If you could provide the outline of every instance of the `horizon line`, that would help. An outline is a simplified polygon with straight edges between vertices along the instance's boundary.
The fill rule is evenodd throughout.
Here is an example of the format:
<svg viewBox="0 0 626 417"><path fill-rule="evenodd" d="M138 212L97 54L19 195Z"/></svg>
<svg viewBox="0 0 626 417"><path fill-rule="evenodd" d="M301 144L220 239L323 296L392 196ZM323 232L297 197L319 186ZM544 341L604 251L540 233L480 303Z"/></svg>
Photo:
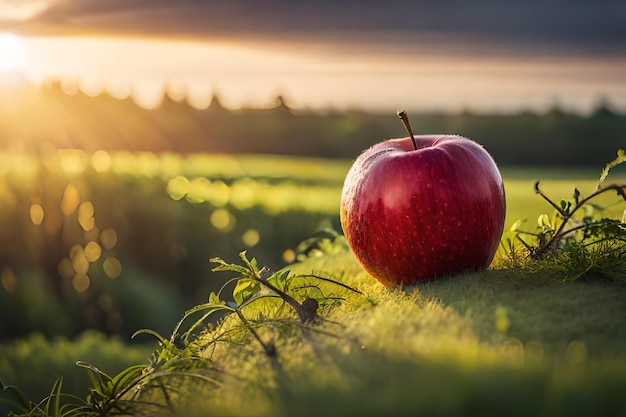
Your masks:
<svg viewBox="0 0 626 417"><path fill-rule="evenodd" d="M158 100L151 106L142 105L142 100L138 100L134 84L130 85L123 94L116 93L114 89L101 85L97 92L89 91L81 86L81 80L73 79L64 79L60 77L50 77L38 83L23 77L17 86L2 82L0 75L0 92L29 90L37 94L56 91L67 97L75 97L81 95L95 99L108 96L120 102L130 100L139 108L150 111L162 108L168 102L178 105L185 105L194 110L203 111L213 109L233 113L252 111L273 111L278 110L289 111L295 115L308 114L343 113L359 113L375 115L384 115L385 111L379 110L353 107L340 109L331 106L323 107L306 106L302 107L293 106L289 104L290 93L278 92L270 100L274 102L266 106L243 105L238 107L230 107L223 104L219 88L214 88L204 98L211 98L202 105L196 105L191 98L188 86L177 89L171 81L164 82L161 87ZM551 105L542 111L528 107L499 112L487 111L465 106L458 110L425 109L417 110L410 110L412 114L427 116L443 115L448 116L509 116L526 114L541 117L551 114L560 114L581 117L590 117L600 112L610 113L620 117L626 117L626 112L617 108L606 94L598 93L595 105L587 112L577 111L566 107L562 101L556 96ZM392 109L391 113L395 114L398 109Z"/></svg>

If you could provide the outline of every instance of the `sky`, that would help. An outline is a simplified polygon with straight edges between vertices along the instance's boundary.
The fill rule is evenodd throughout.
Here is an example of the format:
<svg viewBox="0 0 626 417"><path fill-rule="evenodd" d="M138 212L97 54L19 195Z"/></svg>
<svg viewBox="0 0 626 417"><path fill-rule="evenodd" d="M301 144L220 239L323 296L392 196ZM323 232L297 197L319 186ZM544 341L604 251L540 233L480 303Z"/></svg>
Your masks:
<svg viewBox="0 0 626 417"><path fill-rule="evenodd" d="M429 1L319 0L313 1L193 0L0 0L0 32L17 36L25 49L22 57L3 58L21 62L12 68L36 83L52 76L77 81L83 90L96 94L103 86L119 96L130 94L147 107L156 103L164 87L187 94L191 102L202 108L216 91L226 106L268 106L277 94L283 94L294 108L353 108L394 113L397 109L454 111L465 109L501 112L524 110L544 110L556 103L567 109L586 112L603 96L619 110L626 111L626 2L618 0L451 0ZM0 42L0 72L4 53Z"/></svg>

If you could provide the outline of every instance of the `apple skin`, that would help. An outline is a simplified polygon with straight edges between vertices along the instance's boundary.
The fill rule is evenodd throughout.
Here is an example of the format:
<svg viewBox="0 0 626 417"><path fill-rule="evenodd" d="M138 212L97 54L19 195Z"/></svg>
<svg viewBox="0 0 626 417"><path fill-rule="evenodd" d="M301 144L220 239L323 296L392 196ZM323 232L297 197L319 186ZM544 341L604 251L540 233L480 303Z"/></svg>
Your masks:
<svg viewBox="0 0 626 417"><path fill-rule="evenodd" d="M414 138L418 149L414 148L411 138L391 139L374 145L359 156L353 164L345 179L341 200L340 220L347 241L357 259L366 271L387 287L392 287L400 284L409 285L418 281L428 280L469 270L488 268L496 252L503 232L506 208L503 181L495 162L483 147L469 139L454 135L416 135Z"/></svg>

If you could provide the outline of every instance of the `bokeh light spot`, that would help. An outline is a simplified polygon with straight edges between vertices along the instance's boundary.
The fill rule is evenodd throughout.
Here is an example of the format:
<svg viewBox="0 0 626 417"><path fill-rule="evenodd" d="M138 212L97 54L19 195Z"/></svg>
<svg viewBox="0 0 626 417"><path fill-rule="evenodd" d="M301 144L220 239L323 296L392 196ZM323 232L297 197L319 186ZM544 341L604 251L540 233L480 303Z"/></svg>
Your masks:
<svg viewBox="0 0 626 417"><path fill-rule="evenodd" d="M74 176L79 175L83 173L86 167L88 162L87 157L84 151L75 149L65 149L57 151L59 158L59 162L63 171L64 171L67 176Z"/></svg>
<svg viewBox="0 0 626 417"><path fill-rule="evenodd" d="M79 293L83 293L89 289L91 282L90 277L86 274L79 274L81 273L77 274L73 277L72 282L74 289Z"/></svg>
<svg viewBox="0 0 626 417"><path fill-rule="evenodd" d="M91 241L85 246L84 251L85 256L89 262L94 262L98 260L101 256L102 254L102 250L100 246L97 242Z"/></svg>
<svg viewBox="0 0 626 417"><path fill-rule="evenodd" d="M86 274L89 269L89 262L81 245L76 243L70 250L70 259L73 267L77 274Z"/></svg>
<svg viewBox="0 0 626 417"><path fill-rule="evenodd" d="M78 209L78 221L80 225L85 231L89 231L93 229L95 225L95 220L94 216L95 210L93 204L89 201L81 203Z"/></svg>
<svg viewBox="0 0 626 417"><path fill-rule="evenodd" d="M2 268L1 279L2 286L7 292L12 293L16 290L17 284L17 279L14 272L11 268L5 266Z"/></svg>
<svg viewBox="0 0 626 417"><path fill-rule="evenodd" d="M248 247L252 247L258 244L260 240L260 236L259 232L255 229L247 229L243 234L241 238L243 243Z"/></svg>
<svg viewBox="0 0 626 417"><path fill-rule="evenodd" d="M200 178L195 178L191 181L188 193L186 197L187 201L197 204L205 202L210 200L211 196L211 182L208 178L202 177L198 177Z"/></svg>
<svg viewBox="0 0 626 417"><path fill-rule="evenodd" d="M240 210L248 209L254 206L257 200L257 196L259 193L259 185L255 181L248 179L244 179L236 182L231 188L230 203L235 207Z"/></svg>
<svg viewBox="0 0 626 417"><path fill-rule="evenodd" d="M70 183L65 189L63 195L61 203L61 210L64 215L69 215L73 213L78 207L80 203L80 195L77 189L74 185Z"/></svg>
<svg viewBox="0 0 626 417"><path fill-rule="evenodd" d="M98 150L93 154L91 158L91 162L92 166L96 172L101 173L108 171L111 167L112 162L111 157L109 153L103 150Z"/></svg>
<svg viewBox="0 0 626 417"><path fill-rule="evenodd" d="M282 256L283 260L287 263L291 263L295 261L296 257L296 255L295 251L291 249L288 249L284 251Z"/></svg>
<svg viewBox="0 0 626 417"><path fill-rule="evenodd" d="M122 264L117 258L113 257L108 257L103 263L103 269L105 273L109 278L114 279L118 278L122 272Z"/></svg>
<svg viewBox="0 0 626 417"><path fill-rule="evenodd" d="M234 225L234 219L228 210L224 209L217 209L211 214L210 219L211 224L216 228L220 230L225 231L233 227Z"/></svg>
<svg viewBox="0 0 626 417"><path fill-rule="evenodd" d="M58 263L57 268L57 270L60 276L67 279L72 278L76 273L72 261L68 258L64 258Z"/></svg>
<svg viewBox="0 0 626 417"><path fill-rule="evenodd" d="M230 189L228 185L222 181L218 180L212 182L209 195L209 202L216 207L222 207L226 205L229 201L230 197Z"/></svg>
<svg viewBox="0 0 626 417"><path fill-rule="evenodd" d="M177 176L168 181L167 187L167 191L171 198L177 201L182 199L189 192L190 186L190 181L186 177L182 176Z"/></svg>
<svg viewBox="0 0 626 417"><path fill-rule="evenodd" d="M44 211L43 207L39 204L35 203L30 206L30 210L29 211L31 222L35 225L39 226L43 222L44 216Z"/></svg>
<svg viewBox="0 0 626 417"><path fill-rule="evenodd" d="M117 234L115 230L111 228L103 229L100 235L100 243L101 241L103 247L107 249L111 249L116 246L118 237L117 238Z"/></svg>

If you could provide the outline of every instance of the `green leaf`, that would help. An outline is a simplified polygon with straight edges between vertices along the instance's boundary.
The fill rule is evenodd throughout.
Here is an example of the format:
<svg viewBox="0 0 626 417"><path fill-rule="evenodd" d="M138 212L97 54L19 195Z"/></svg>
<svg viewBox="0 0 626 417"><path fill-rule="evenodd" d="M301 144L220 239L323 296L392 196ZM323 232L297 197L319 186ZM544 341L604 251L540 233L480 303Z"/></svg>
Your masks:
<svg viewBox="0 0 626 417"><path fill-rule="evenodd" d="M626 152L622 149L617 150L617 158L612 161L607 163L601 174L599 181L597 185L596 190L600 189L607 176L609 175L609 171L616 166L622 163L626 162Z"/></svg>
<svg viewBox="0 0 626 417"><path fill-rule="evenodd" d="M288 278L291 271L289 270L282 270L284 271L279 271L275 273L267 279L268 282L277 288L282 291L287 291L288 283Z"/></svg>
<svg viewBox="0 0 626 417"><path fill-rule="evenodd" d="M517 220L517 221L513 223L513 224L509 230L509 231L514 232L518 231L522 224L522 222L521 220Z"/></svg>
<svg viewBox="0 0 626 417"><path fill-rule="evenodd" d="M74 364L77 366L88 370L99 380L111 380L110 376L93 365L83 361L78 361Z"/></svg>
<svg viewBox="0 0 626 417"><path fill-rule="evenodd" d="M568 200L564 199L560 199L560 206L561 210L559 214L563 215L564 216L570 213L570 211L572 207L572 202ZM574 196L576 201L578 197L575 192Z"/></svg>
<svg viewBox="0 0 626 417"><path fill-rule="evenodd" d="M225 301L221 300L219 297L215 292L211 292L208 299L208 303L212 305L225 305Z"/></svg>
<svg viewBox="0 0 626 417"><path fill-rule="evenodd" d="M547 227L548 228L552 228L549 217L547 214L541 214L538 218L537 223L538 221L538 226L541 228Z"/></svg>
<svg viewBox="0 0 626 417"><path fill-rule="evenodd" d="M173 343L183 324L191 316L202 311L206 311L204 314L203 319L216 312L224 310L231 311L232 309L226 306L225 302L219 299L217 295L210 296L209 297L209 302L197 305L186 311L175 327L171 337L169 341L159 339L165 350L175 346ZM152 334L149 330L147 333Z"/></svg>
<svg viewBox="0 0 626 417"><path fill-rule="evenodd" d="M235 272L239 273L242 277L249 276L249 269L236 264L230 264L218 257L210 258L210 262L218 264L218 266L212 269L213 272L222 271L228 271Z"/></svg>
<svg viewBox="0 0 626 417"><path fill-rule="evenodd" d="M255 294L259 292L261 288L259 282L253 279L248 278L244 278L239 280L236 286L233 291L233 298L237 305L241 305Z"/></svg>
<svg viewBox="0 0 626 417"><path fill-rule="evenodd" d="M587 224L584 230L584 239L593 238L597 238L614 239L626 241L626 225L617 219L602 218Z"/></svg>
<svg viewBox="0 0 626 417"><path fill-rule="evenodd" d="M250 259L249 261L246 255L246 251L242 251L239 255L242 260L247 267L249 272L253 275L258 277L259 270L256 259L254 258Z"/></svg>
<svg viewBox="0 0 626 417"><path fill-rule="evenodd" d="M183 354L187 352L189 347L189 339L193 334L194 331L201 326L206 326L205 320L209 318L214 312L226 310L231 311L231 308L224 305L222 306L217 306L211 309L206 312L192 324L184 334L183 336L183 340L187 346L183 351Z"/></svg>
<svg viewBox="0 0 626 417"><path fill-rule="evenodd" d="M306 239L298 244L295 250L297 255L295 259L302 261L308 258L323 256L329 254L335 254L342 253L349 250L349 249L344 236L332 229L327 228L317 232L315 236Z"/></svg>
<svg viewBox="0 0 626 417"><path fill-rule="evenodd" d="M360 290L359 290L341 282L330 278L314 274L305 274L303 275L297 275L293 276L294 280L296 278L303 278L308 277L316 279L320 281L331 283L349 290L358 294L364 295L363 294Z"/></svg>
<svg viewBox="0 0 626 417"><path fill-rule="evenodd" d="M17 405L26 411L32 410L34 404L30 401L20 389L14 386L6 386L0 382L0 386L2 390L7 392L13 396L17 400Z"/></svg>
<svg viewBox="0 0 626 417"><path fill-rule="evenodd" d="M133 339L138 335L143 334L147 334L152 336L156 338L159 342L163 344L164 343L166 339L157 332L151 329L140 329L135 332L131 337L131 339ZM78 365L81 366L83 365Z"/></svg>
<svg viewBox="0 0 626 417"><path fill-rule="evenodd" d="M147 368L147 365L135 365L125 369L118 374L112 379L110 383L112 387L111 392L111 396L117 396L123 391L132 386L137 384L138 380L142 377L144 369Z"/></svg>

